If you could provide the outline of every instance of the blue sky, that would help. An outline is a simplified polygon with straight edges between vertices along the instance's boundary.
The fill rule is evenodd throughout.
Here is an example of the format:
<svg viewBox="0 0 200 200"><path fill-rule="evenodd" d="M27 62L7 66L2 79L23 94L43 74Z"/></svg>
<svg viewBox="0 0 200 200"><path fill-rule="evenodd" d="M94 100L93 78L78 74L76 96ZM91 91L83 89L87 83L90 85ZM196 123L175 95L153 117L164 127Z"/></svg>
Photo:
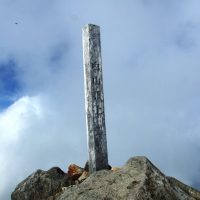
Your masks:
<svg viewBox="0 0 200 200"><path fill-rule="evenodd" d="M0 108L1 110L5 109L11 105L19 96L22 89L21 86L20 79L19 81L17 77L17 73L18 73L16 69L17 67L15 61L11 58L6 61L1 63L0 64L0 104Z"/></svg>
<svg viewBox="0 0 200 200"><path fill-rule="evenodd" d="M38 168L46 170L53 166L59 166L65 171L70 163L83 165L87 159L87 152L85 118L82 52L82 27L88 23L99 24L101 28L104 86L107 135L110 165L121 166L132 156L145 155L167 175L174 176L188 184L199 187L200 167L199 151L200 129L200 87L200 63L199 59L200 49L200 15L199 10L200 4L199 0L170 0L166 1L152 0L126 0L122 2L112 0L95 2L91 0L82 1L74 0L45 1L33 0L0 0L0 7L0 159L0 171L2 175L0 183L0 199L9 200L10 194L17 184Z"/></svg>

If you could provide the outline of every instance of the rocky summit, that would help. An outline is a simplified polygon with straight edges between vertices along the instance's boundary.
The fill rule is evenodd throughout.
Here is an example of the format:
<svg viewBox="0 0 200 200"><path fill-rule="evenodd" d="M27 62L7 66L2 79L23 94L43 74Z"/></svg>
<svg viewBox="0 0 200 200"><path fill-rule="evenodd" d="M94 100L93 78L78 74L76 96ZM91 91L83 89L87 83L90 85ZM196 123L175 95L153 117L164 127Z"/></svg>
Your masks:
<svg viewBox="0 0 200 200"><path fill-rule="evenodd" d="M200 192L192 187L188 186L174 178L166 176L145 157L134 157L129 159L125 165L121 168L114 168L110 170L101 170L90 175L83 168L79 168L72 165L66 174L58 168L53 168L46 172L40 170L34 173L17 186L15 190L12 194L12 200L86 200L200 200ZM69 173L73 169L73 182L70 178ZM77 181L74 178L76 173L74 169L78 169ZM84 178L79 181L81 176L87 174Z"/></svg>

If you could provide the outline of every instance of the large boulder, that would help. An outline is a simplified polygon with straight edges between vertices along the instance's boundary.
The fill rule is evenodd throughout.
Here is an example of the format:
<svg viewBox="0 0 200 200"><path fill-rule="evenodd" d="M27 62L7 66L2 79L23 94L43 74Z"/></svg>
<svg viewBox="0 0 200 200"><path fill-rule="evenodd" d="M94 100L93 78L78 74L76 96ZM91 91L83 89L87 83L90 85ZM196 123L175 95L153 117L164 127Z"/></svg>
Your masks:
<svg viewBox="0 0 200 200"><path fill-rule="evenodd" d="M125 166L115 171L110 170L105 170L99 171L90 175L87 179L80 184L70 187L66 188L59 196L57 196L56 200L122 200L196 200L200 199L200 192L182 183L175 179L166 176L158 169L145 157L136 157L129 159Z"/></svg>
<svg viewBox="0 0 200 200"><path fill-rule="evenodd" d="M12 200L51 200L55 199L55 195L62 191L62 188L65 187L69 186L69 184L68 175L63 172L60 168L56 167L54 167L47 171L38 170L34 173L32 174L17 186L15 190L12 194L11 196Z"/></svg>

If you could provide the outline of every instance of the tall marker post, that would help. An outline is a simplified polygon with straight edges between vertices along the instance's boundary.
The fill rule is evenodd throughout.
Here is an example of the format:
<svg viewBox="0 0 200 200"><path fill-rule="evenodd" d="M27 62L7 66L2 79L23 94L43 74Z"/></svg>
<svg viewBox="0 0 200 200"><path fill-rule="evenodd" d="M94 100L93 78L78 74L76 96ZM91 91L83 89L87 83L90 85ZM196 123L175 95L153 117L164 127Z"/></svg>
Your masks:
<svg viewBox="0 0 200 200"><path fill-rule="evenodd" d="M101 50L100 31L100 27L96 25L91 24L87 24L83 29L83 53L84 73L85 95L86 122L87 128L88 151L89 153L89 169L90 173L100 170L104 169L108 169L108 159L107 148L106 131L105 120L104 101L103 84L102 63Z"/></svg>

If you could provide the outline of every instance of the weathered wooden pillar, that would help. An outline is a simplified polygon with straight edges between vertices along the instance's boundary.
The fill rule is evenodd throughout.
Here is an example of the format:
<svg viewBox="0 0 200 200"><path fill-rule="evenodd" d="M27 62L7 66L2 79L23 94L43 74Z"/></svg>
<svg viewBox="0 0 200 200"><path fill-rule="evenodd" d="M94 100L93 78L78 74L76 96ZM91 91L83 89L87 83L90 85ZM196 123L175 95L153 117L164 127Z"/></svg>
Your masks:
<svg viewBox="0 0 200 200"><path fill-rule="evenodd" d="M100 170L104 169L108 169L108 156L107 151L106 128L105 123L104 100L103 86L102 63L101 53L100 32L100 27L96 25L88 24L83 29L83 53L84 71L85 93L86 120L87 128L88 149L89 155L89 168L91 173Z"/></svg>

